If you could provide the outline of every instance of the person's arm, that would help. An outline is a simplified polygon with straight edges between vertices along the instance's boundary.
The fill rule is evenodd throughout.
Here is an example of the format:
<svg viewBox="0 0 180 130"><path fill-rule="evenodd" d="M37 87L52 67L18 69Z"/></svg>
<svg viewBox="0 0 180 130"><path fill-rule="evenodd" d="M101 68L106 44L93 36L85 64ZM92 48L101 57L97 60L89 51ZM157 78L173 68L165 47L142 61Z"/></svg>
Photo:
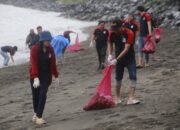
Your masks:
<svg viewBox="0 0 180 130"><path fill-rule="evenodd" d="M77 34L77 32L71 31L69 32L72 33Z"/></svg>
<svg viewBox="0 0 180 130"><path fill-rule="evenodd" d="M123 51L121 52L117 58L117 60L121 60L128 52L130 48L131 44L133 44L133 41L134 33L130 30L126 28L125 28L121 30L122 34L122 35L126 35L127 36L127 40L126 41L128 42L125 43L125 47Z"/></svg>
<svg viewBox="0 0 180 130"><path fill-rule="evenodd" d="M52 47L50 49L52 57L51 62L53 69L52 67L53 71L53 75L56 77L54 78L58 78L59 73L58 72L56 64L56 60L54 50Z"/></svg>
<svg viewBox="0 0 180 130"><path fill-rule="evenodd" d="M134 37L138 37L140 32L140 24L139 23L135 21L136 31L136 36Z"/></svg>
<svg viewBox="0 0 180 130"><path fill-rule="evenodd" d="M14 64L14 58L13 57L15 53L16 52L12 49L14 48L9 48L10 50L10 54L11 60Z"/></svg>
<svg viewBox="0 0 180 130"><path fill-rule="evenodd" d="M147 21L148 27L149 35L152 35L152 28L151 21L149 21L148 23Z"/></svg>
<svg viewBox="0 0 180 130"><path fill-rule="evenodd" d="M111 55L112 55L113 51L113 32L109 32L108 43L108 54Z"/></svg>
<svg viewBox="0 0 180 130"><path fill-rule="evenodd" d="M150 35L152 35L152 28L151 19L152 19L150 15L148 13L145 15L148 27L149 36Z"/></svg>
<svg viewBox="0 0 180 130"><path fill-rule="evenodd" d="M28 46L30 42L30 39L29 34L26 38L26 43L25 41L26 46Z"/></svg>
<svg viewBox="0 0 180 130"><path fill-rule="evenodd" d="M98 32L97 31L99 30L95 29L94 34L93 32L92 40L95 40L93 41L97 40L97 34Z"/></svg>
<svg viewBox="0 0 180 130"><path fill-rule="evenodd" d="M38 55L38 49L35 45L34 47L32 47L30 54L30 60L31 68L32 72L31 72L34 79L37 78L38 78L38 57L37 59Z"/></svg>
<svg viewBox="0 0 180 130"><path fill-rule="evenodd" d="M113 61L113 55L112 57L113 52L113 48L114 38L114 33L113 32L109 32L108 43L108 59L107 59L109 64L110 62L111 64L112 59Z"/></svg>
<svg viewBox="0 0 180 130"><path fill-rule="evenodd" d="M113 44L112 43L108 43L108 54L111 55L112 55L113 51Z"/></svg>
<svg viewBox="0 0 180 130"><path fill-rule="evenodd" d="M130 44L125 44L125 48L124 49L119 55L119 56L115 59L120 60L128 53L130 46Z"/></svg>
<svg viewBox="0 0 180 130"><path fill-rule="evenodd" d="M97 31L96 33L97 30L95 30L91 37L90 45L91 47L97 42L95 42L97 39L96 35Z"/></svg>
<svg viewBox="0 0 180 130"><path fill-rule="evenodd" d="M12 55L11 54L11 59L14 64L14 59Z"/></svg>

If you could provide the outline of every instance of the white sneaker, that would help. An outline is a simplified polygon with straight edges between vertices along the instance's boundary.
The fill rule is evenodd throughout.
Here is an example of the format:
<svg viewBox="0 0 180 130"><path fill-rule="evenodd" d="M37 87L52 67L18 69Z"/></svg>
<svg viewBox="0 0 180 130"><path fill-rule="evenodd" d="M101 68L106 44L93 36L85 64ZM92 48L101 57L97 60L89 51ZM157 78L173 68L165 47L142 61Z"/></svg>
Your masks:
<svg viewBox="0 0 180 130"><path fill-rule="evenodd" d="M122 102L122 100L120 99L115 99L115 104L118 105L116 104L121 104Z"/></svg>
<svg viewBox="0 0 180 130"><path fill-rule="evenodd" d="M37 117L35 113L32 118L32 122L36 122Z"/></svg>
<svg viewBox="0 0 180 130"><path fill-rule="evenodd" d="M44 119L40 118L37 117L36 120L36 124L39 125L46 124L46 121Z"/></svg>
<svg viewBox="0 0 180 130"><path fill-rule="evenodd" d="M141 103L140 102L140 101L136 99L130 99L127 101L127 105L132 105Z"/></svg>

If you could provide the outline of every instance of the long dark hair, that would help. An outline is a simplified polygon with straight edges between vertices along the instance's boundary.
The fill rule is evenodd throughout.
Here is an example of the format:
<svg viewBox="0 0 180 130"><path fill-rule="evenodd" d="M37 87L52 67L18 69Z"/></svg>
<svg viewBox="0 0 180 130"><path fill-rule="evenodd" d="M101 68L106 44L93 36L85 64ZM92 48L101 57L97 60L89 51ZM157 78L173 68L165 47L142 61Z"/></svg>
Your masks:
<svg viewBox="0 0 180 130"><path fill-rule="evenodd" d="M43 52L44 45L44 41L40 41L42 42L39 42L39 51L42 52ZM48 47L46 47L46 52L50 53L48 52L50 52L50 48Z"/></svg>

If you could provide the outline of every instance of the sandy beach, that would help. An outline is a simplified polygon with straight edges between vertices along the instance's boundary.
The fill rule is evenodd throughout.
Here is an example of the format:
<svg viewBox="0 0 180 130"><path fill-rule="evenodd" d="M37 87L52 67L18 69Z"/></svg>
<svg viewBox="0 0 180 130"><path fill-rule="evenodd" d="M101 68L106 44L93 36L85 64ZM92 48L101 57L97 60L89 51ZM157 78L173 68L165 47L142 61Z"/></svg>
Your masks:
<svg viewBox="0 0 180 130"><path fill-rule="evenodd" d="M138 70L138 82L136 94L142 104L131 106L126 106L127 96L127 92L128 74L126 73L124 78L122 96L123 94L123 103L111 109L87 112L83 110L83 105L89 100L102 77L103 76L101 71L97 71L97 60L95 48L89 48L89 41L82 43L85 50L77 53L66 53L66 61L64 65L59 64L60 80L60 86L55 86L54 83L50 86L44 115L45 120L47 120L47 124L40 126L35 125L30 121L33 114L31 92L29 80L29 63L17 66L0 69L0 130L180 130L180 36L179 38L180 32L169 30L165 30L163 34L161 42L157 46L157 52L151 56L151 65L150 67ZM112 77L113 93L114 95L114 86L115 82L113 73ZM89 33L90 29L85 30Z"/></svg>

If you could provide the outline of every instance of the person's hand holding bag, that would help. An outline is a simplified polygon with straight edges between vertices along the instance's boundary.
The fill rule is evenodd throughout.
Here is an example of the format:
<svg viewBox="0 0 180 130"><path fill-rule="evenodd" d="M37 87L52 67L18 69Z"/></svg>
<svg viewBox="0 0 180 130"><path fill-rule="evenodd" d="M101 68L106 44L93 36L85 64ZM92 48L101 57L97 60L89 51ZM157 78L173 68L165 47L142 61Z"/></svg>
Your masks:
<svg viewBox="0 0 180 130"><path fill-rule="evenodd" d="M110 61L109 64L111 66L113 66L117 64L117 59L114 59Z"/></svg>
<svg viewBox="0 0 180 130"><path fill-rule="evenodd" d="M108 63L110 63L112 61L113 57L111 54L108 56Z"/></svg>
<svg viewBox="0 0 180 130"><path fill-rule="evenodd" d="M55 85L58 86L59 86L60 82L59 78L55 78Z"/></svg>
<svg viewBox="0 0 180 130"><path fill-rule="evenodd" d="M33 88L34 86L34 88L38 88L40 85L40 83L39 78L34 78Z"/></svg>

